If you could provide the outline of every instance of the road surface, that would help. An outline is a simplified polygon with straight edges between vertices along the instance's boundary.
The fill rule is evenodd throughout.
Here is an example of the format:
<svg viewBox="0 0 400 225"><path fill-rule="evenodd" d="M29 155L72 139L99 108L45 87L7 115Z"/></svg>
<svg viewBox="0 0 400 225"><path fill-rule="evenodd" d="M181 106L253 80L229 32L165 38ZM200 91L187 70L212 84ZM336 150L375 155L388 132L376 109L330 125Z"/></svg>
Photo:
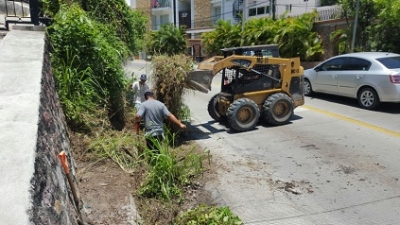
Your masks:
<svg viewBox="0 0 400 225"><path fill-rule="evenodd" d="M186 96L186 102L190 107L192 115L192 130L196 135L199 143L210 150L216 161L223 163L219 171L219 181L206 185L214 194L215 201L222 205L228 205L246 224L257 225L266 224L270 225L277 224L317 224L347 225L354 224L400 224L400 163L400 104L385 105L377 111L369 111L358 108L356 100L319 95L312 98L307 97L305 106L297 108L290 124L277 127L259 125L255 130L241 133L233 133L226 126L213 121L207 112L208 101L219 90L220 78L216 77L213 81L213 90L208 94L189 92Z"/></svg>

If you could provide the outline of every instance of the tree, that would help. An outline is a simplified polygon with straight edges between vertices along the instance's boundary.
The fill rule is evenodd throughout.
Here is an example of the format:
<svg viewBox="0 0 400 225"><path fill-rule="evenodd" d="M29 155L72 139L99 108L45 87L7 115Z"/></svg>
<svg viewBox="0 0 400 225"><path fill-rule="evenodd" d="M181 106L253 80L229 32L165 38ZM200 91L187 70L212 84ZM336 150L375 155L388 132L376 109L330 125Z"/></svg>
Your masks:
<svg viewBox="0 0 400 225"><path fill-rule="evenodd" d="M375 7L378 13L376 17L376 21L373 25L372 46L377 50L387 51L400 53L400 29L399 25L400 19L400 0L387 1L385 0L375 0Z"/></svg>
<svg viewBox="0 0 400 225"><path fill-rule="evenodd" d="M186 40L185 36L186 36L185 30L183 26L179 27L175 27L173 24L166 24L161 27L160 30L152 32L148 35L149 41L148 39L147 46L148 52L154 55L162 54L171 55L169 56L184 53L186 50L187 45L186 44Z"/></svg>
<svg viewBox="0 0 400 225"><path fill-rule="evenodd" d="M213 55L220 54L220 49L232 47L240 46L241 42L241 25L232 25L230 21L218 20L216 27L213 31L204 33L201 36L204 47L207 54Z"/></svg>
<svg viewBox="0 0 400 225"><path fill-rule="evenodd" d="M125 0L78 0L85 11L89 12L90 15L98 21L108 26L112 27L116 32L118 37L122 39L127 45L130 50L133 54L137 54L142 47L140 42L144 37L146 31L146 27L147 19L142 13L138 11L134 11L126 4Z"/></svg>
<svg viewBox="0 0 400 225"><path fill-rule="evenodd" d="M371 40L373 33L373 27L374 17L375 19L377 14L374 5L374 0L360 0L359 10L358 15L358 22L356 34L356 40L355 47L357 51L367 51L371 50ZM342 6L342 9L346 17L347 18L351 18L355 17L356 11L356 6L357 0L339 0L339 2ZM354 25L353 21L348 21L349 29L352 35Z"/></svg>
<svg viewBox="0 0 400 225"><path fill-rule="evenodd" d="M279 44L280 52L283 57L293 57L297 56L304 60L313 60L323 53L321 38L314 32L312 30L315 18L318 15L316 11L312 13L308 13L296 18L287 18L285 14L279 20L274 20L271 18L257 18L248 20L245 25L243 31L242 30L241 25L233 25L228 21L218 21L217 26L214 31L202 34L202 40L208 53L219 54L222 48L251 45L272 44Z"/></svg>
<svg viewBox="0 0 400 225"><path fill-rule="evenodd" d="M270 17L264 17L266 18L262 18L252 19L248 20L245 25L244 32L242 32L242 45L246 46L248 45L271 44L275 43L274 40L274 34L276 34L277 33L279 28L272 24L275 24L274 20Z"/></svg>

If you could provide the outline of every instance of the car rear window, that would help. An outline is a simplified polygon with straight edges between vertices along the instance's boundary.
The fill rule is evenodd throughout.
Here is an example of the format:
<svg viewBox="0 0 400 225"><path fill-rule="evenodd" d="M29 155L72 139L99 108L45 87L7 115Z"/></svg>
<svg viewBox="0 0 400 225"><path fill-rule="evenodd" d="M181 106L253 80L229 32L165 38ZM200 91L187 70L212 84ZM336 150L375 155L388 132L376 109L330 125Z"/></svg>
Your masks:
<svg viewBox="0 0 400 225"><path fill-rule="evenodd" d="M400 68L400 57L398 56L394 57L390 57L380 58L376 59L383 64L383 65L389 69L391 69Z"/></svg>

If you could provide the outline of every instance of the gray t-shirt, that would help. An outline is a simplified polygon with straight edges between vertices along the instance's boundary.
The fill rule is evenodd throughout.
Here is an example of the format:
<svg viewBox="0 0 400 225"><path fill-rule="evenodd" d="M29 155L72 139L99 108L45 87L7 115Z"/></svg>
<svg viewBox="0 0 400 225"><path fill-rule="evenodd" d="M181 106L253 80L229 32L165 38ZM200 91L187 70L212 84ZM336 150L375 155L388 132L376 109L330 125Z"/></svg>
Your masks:
<svg viewBox="0 0 400 225"><path fill-rule="evenodd" d="M141 105L141 106L138 111L137 114L143 118L144 118L145 124L145 128L146 136L151 136L162 135L164 134L163 125L164 118L168 116L170 112L165 105L161 102L157 100L153 99L145 101Z"/></svg>

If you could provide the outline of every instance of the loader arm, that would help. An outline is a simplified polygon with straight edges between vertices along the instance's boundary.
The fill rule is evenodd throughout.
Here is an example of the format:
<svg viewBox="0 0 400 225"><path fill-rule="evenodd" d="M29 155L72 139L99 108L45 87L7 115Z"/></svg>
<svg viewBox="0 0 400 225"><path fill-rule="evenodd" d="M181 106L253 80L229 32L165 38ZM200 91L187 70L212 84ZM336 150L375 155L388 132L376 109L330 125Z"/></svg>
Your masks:
<svg viewBox="0 0 400 225"><path fill-rule="evenodd" d="M251 69L257 64L277 64L281 65L284 69L291 64L292 59L276 58L263 58L250 56L236 55L232 55L224 59L222 56L218 56L210 58L204 61L199 64L197 69L188 73L187 86L188 88L199 91L204 93L208 93L211 88L212 81L215 75L223 69L233 67L240 67L245 69L251 71L258 73L261 75L266 75L258 71ZM281 82L281 81L271 77L271 79Z"/></svg>

